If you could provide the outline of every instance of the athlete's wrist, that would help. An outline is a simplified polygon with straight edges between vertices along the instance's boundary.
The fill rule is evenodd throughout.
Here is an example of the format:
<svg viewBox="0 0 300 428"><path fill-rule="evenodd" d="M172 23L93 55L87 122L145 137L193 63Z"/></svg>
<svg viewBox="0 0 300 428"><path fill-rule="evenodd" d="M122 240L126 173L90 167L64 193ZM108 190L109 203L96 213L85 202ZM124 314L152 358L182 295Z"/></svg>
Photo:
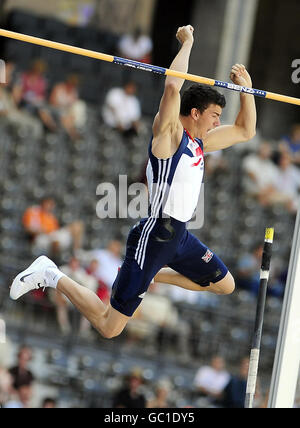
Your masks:
<svg viewBox="0 0 300 428"><path fill-rule="evenodd" d="M182 46L189 46L191 49L194 43L194 40L185 40L182 44Z"/></svg>

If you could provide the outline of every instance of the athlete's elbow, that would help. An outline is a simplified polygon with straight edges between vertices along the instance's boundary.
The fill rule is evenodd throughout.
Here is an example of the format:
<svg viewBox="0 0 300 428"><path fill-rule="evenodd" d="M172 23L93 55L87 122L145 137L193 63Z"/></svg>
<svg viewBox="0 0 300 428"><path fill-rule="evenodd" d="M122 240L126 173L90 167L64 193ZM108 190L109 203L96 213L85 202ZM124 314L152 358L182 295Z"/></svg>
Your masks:
<svg viewBox="0 0 300 428"><path fill-rule="evenodd" d="M247 129L243 132L243 136L242 137L244 142L251 140L256 136L256 129L251 129L247 130Z"/></svg>
<svg viewBox="0 0 300 428"><path fill-rule="evenodd" d="M172 79L168 80L167 80L165 84L165 94L171 96L172 96L179 93L180 92L180 88L178 83L174 80Z"/></svg>

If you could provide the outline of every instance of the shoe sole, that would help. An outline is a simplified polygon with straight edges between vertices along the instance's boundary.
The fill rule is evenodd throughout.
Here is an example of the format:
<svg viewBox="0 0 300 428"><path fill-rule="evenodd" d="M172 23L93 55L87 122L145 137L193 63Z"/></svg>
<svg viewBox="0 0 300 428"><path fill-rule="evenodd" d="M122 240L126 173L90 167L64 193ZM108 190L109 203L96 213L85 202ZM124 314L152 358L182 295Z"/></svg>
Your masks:
<svg viewBox="0 0 300 428"><path fill-rule="evenodd" d="M22 295L18 296L19 287L21 287L23 283L21 279L25 278L39 270L38 265L43 263L44 265L46 261L52 262L53 266L57 266L47 257L45 256L41 256L35 260L28 268L17 275L12 284L10 290L10 296L12 300L16 300L22 296ZM49 268L51 266L50 262L49 264Z"/></svg>

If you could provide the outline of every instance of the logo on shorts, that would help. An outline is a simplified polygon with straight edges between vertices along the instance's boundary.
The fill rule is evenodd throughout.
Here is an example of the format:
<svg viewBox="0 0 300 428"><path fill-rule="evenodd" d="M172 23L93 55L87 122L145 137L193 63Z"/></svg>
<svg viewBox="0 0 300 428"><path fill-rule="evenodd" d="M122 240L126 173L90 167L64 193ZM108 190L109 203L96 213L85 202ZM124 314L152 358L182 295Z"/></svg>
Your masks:
<svg viewBox="0 0 300 428"><path fill-rule="evenodd" d="M213 253L209 250L207 250L205 254L202 258L202 259L205 263L209 263L211 260L213 256Z"/></svg>

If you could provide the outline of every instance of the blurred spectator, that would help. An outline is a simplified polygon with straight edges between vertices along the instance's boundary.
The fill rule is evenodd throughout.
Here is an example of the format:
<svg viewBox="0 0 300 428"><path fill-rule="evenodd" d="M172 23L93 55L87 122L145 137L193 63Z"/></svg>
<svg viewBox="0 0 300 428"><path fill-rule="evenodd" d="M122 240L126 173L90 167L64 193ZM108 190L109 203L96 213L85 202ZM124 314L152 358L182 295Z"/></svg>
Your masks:
<svg viewBox="0 0 300 428"><path fill-rule="evenodd" d="M42 403L41 408L55 408L57 407L57 403L55 399L50 397L47 397L43 399Z"/></svg>
<svg viewBox="0 0 300 428"><path fill-rule="evenodd" d="M274 187L278 171L275 165L271 159L272 153L272 148L269 142L264 142L259 146L258 153L247 155L243 162L243 168L247 175L245 182L245 189L248 194L257 198L260 202L264 204L270 192L274 192Z"/></svg>
<svg viewBox="0 0 300 428"><path fill-rule="evenodd" d="M298 168L292 164L292 159L290 153L281 153L279 159L279 168L275 183L275 189L279 192L284 194L286 198L286 202L285 204L289 212L296 213L299 205L300 174L299 168Z"/></svg>
<svg viewBox="0 0 300 428"><path fill-rule="evenodd" d="M121 56L133 60L150 64L152 59L151 54L152 54L153 44L151 39L149 36L142 34L142 30L140 28L136 28L133 34L124 34L120 39L118 47Z"/></svg>
<svg viewBox="0 0 300 428"><path fill-rule="evenodd" d="M159 284L158 282L159 292L161 294L163 294L167 296L175 305L178 303L183 302L187 303L191 305L195 305L199 302L199 297L200 293L196 293L173 285L171 284ZM203 297L200 297L201 301ZM169 268L165 268L163 269L167 269Z"/></svg>
<svg viewBox="0 0 300 428"><path fill-rule="evenodd" d="M31 349L27 346L22 346L19 350L18 354L18 358L17 365L9 369L9 373L11 374L13 381L13 387L16 391L20 387L26 385L31 385L35 378L28 366L30 361L32 360L32 353Z"/></svg>
<svg viewBox="0 0 300 428"><path fill-rule="evenodd" d="M58 120L69 136L74 141L80 138L80 131L85 125L87 117L85 102L79 98L78 88L79 86L79 77L73 74L68 76L66 80L55 85L50 95L49 101L52 108L54 117Z"/></svg>
<svg viewBox="0 0 300 428"><path fill-rule="evenodd" d="M16 397L8 401L4 406L4 408L30 408L30 403L32 396L32 386L29 384L22 384L24 385L19 385L16 390Z"/></svg>
<svg viewBox="0 0 300 428"><path fill-rule="evenodd" d="M106 95L102 112L104 121L106 125L121 132L126 137L137 135L139 131L141 115L141 107L140 102L136 95L137 91L136 83L132 81L128 81L122 88L112 88Z"/></svg>
<svg viewBox="0 0 300 428"><path fill-rule="evenodd" d="M12 376L6 368L0 366L0 408L4 406L9 400L12 390L12 384L13 380Z"/></svg>
<svg viewBox="0 0 300 428"><path fill-rule="evenodd" d="M42 135L43 129L40 120L33 117L25 111L20 111L17 106L12 94L13 78L16 68L14 62L7 62L6 65L6 73L5 71L6 82L0 85L0 117L4 117L9 123L18 128L24 128L28 129L33 136L37 138Z"/></svg>
<svg viewBox="0 0 300 428"><path fill-rule="evenodd" d="M255 243L251 252L243 254L238 261L235 278L236 278L237 287L248 291L254 295L258 294L260 282L260 272L263 250L263 245L260 243ZM283 296L287 272L285 262L281 259L273 257L270 269L270 276L268 286L268 295L281 298Z"/></svg>
<svg viewBox="0 0 300 428"><path fill-rule="evenodd" d="M127 332L129 343L136 341L144 341L145 346L155 342L158 348L158 352L162 353L170 348L179 350L178 359L182 361L188 359L188 353L190 333L190 326L186 321L180 318L176 307L169 298L156 292L156 284L151 284L143 300L143 304L139 306L133 317L127 325ZM152 310L155 306L156 310Z"/></svg>
<svg viewBox="0 0 300 428"><path fill-rule="evenodd" d="M247 382L249 367L249 357L243 357L240 362L239 371L237 375L232 374L230 379L223 392L222 403L223 407L228 408L244 408L246 393ZM258 399L260 398L259 385L259 381L257 381L257 385L255 398Z"/></svg>
<svg viewBox="0 0 300 428"><path fill-rule="evenodd" d="M13 94L16 104L35 116L37 115L42 121L47 130L54 132L58 129L55 122L49 111L49 108L47 104L47 82L45 77L46 65L42 60L35 60L30 70L21 74L21 75L14 86L13 90Z"/></svg>
<svg viewBox="0 0 300 428"><path fill-rule="evenodd" d="M123 387L114 395L113 400L112 408L146 408L146 399L144 395L140 390L141 385L142 385L144 380L140 369L135 367L131 372L125 379Z"/></svg>
<svg viewBox="0 0 300 428"><path fill-rule="evenodd" d="M89 275L93 276L96 280L98 285L97 291L96 293L100 299L103 303L108 303L110 299L110 290L108 286L99 278L97 273L99 268L99 261L95 259L92 259L86 269L86 271Z"/></svg>
<svg viewBox="0 0 300 428"><path fill-rule="evenodd" d="M300 123L298 123L293 125L289 134L283 137L280 143L280 149L283 153L283 151L287 152L291 155L293 163L300 165Z"/></svg>
<svg viewBox="0 0 300 428"><path fill-rule="evenodd" d="M206 397L209 401L210 404L215 404L220 398L223 391L225 387L228 383L230 378L230 374L225 368L225 360L220 356L216 355L212 357L210 365L200 367L195 376L194 383L196 390L201 397Z"/></svg>
<svg viewBox="0 0 300 428"><path fill-rule="evenodd" d="M42 200L41 204L29 207L25 212L23 216L23 224L25 229L32 241L35 249L39 252L46 252L56 259L60 256L61 251L70 250L76 251L81 248L84 230L84 225L79 221L74 222L66 226L61 228L57 219L54 213L55 205L55 200L49 197Z"/></svg>
<svg viewBox="0 0 300 428"><path fill-rule="evenodd" d="M97 290L98 284L95 278L87 273L84 268L81 267L79 262L74 256L68 264L60 267L60 270L69 277L81 285L85 286L94 292L98 291ZM56 305L57 320L62 333L67 335L71 333L72 329L71 324L69 320L69 310L73 310L73 306L69 300L61 293L57 290L54 290L54 302ZM79 334L88 337L91 326L87 319L85 317L81 317L80 325L79 330Z"/></svg>
<svg viewBox="0 0 300 428"><path fill-rule="evenodd" d="M279 298L283 298L285 290L286 280L287 282L288 268L287 263L285 259L273 257L273 260L271 264L270 272L270 276L268 288L268 295Z"/></svg>
<svg viewBox="0 0 300 428"><path fill-rule="evenodd" d="M226 161L221 150L207 154L205 157L205 165L206 173L207 175L211 175L216 171L220 170L223 171L227 170L228 166Z"/></svg>
<svg viewBox="0 0 300 428"><path fill-rule="evenodd" d="M109 242L106 249L101 249L93 251L92 258L93 259L98 261L98 268L95 274L98 280L102 281L111 289L114 282L117 276L119 268L120 268L123 262L121 258L122 246L122 242L116 239Z"/></svg>
<svg viewBox="0 0 300 428"><path fill-rule="evenodd" d="M171 390L171 386L169 381L165 380L160 380L156 386L155 391L155 395L152 399L147 402L147 408L170 408L170 404L169 395Z"/></svg>
<svg viewBox="0 0 300 428"><path fill-rule="evenodd" d="M262 263L263 245L260 243L255 243L252 249L252 251L241 256L241 257L238 261L236 274L236 278L237 286L250 292L255 295L257 295L259 289L260 275L261 261Z"/></svg>
<svg viewBox="0 0 300 428"><path fill-rule="evenodd" d="M248 194L256 198L262 206L267 206L284 205L289 212L294 212L293 204L289 195L286 194L282 187L278 183L278 176L279 172L278 168L271 159L272 153L272 149L270 143L265 142L260 145L258 153L249 155L244 159L243 168L247 174L247 177L245 183L245 189Z"/></svg>

